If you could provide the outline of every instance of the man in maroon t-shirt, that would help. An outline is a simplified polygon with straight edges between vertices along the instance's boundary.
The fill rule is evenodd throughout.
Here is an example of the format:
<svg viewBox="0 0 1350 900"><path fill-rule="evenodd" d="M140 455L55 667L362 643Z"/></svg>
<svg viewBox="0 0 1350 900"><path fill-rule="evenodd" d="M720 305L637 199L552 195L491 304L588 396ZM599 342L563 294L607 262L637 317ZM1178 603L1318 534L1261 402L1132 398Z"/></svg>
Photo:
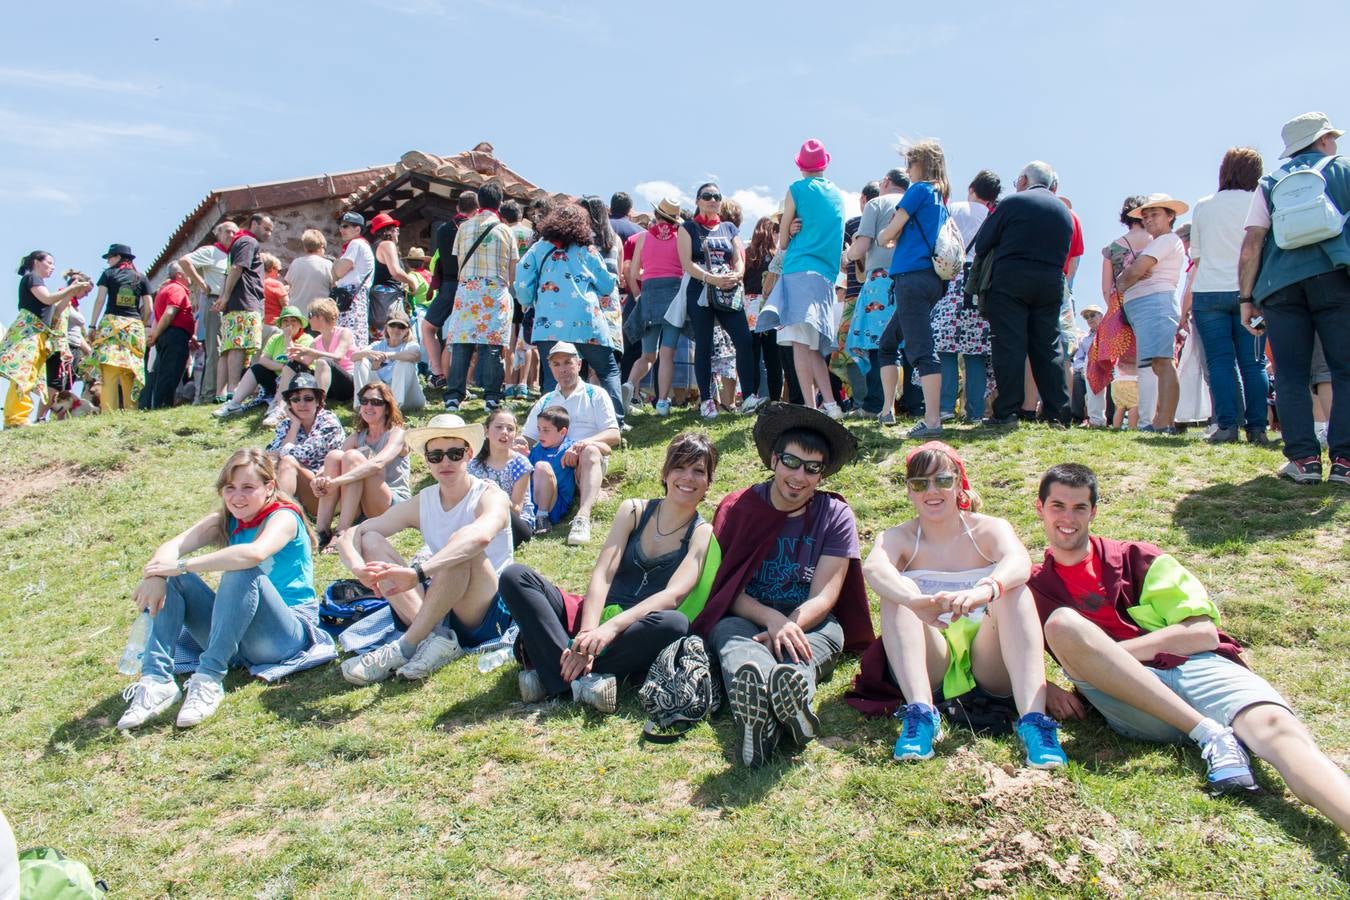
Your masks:
<svg viewBox="0 0 1350 900"><path fill-rule="evenodd" d="M1044 563L1034 569L1028 582L1043 622L1047 646L1075 685L1073 694L1049 684L1046 709L1058 720L1084 717L1087 702L1101 712L1112 729L1136 740L1168 742L1196 741L1208 766L1210 788L1216 792L1254 790L1246 748L1273 765L1298 797L1321 811L1343 830L1350 830L1350 778L1318 748L1312 736L1275 689L1243 664L1236 643L1217 629L1218 612L1199 580L1153 544L1105 539L1089 534L1098 501L1096 475L1085 466L1070 463L1054 466L1042 477L1036 507L1049 545Z"/></svg>
<svg viewBox="0 0 1350 900"><path fill-rule="evenodd" d="M153 303L154 325L146 337L146 346L153 348L155 359L147 381L143 406L150 409L168 408L173 406L177 388L182 379L189 355L190 341L196 327L187 275L177 269L172 269L169 279L164 282L154 296Z"/></svg>

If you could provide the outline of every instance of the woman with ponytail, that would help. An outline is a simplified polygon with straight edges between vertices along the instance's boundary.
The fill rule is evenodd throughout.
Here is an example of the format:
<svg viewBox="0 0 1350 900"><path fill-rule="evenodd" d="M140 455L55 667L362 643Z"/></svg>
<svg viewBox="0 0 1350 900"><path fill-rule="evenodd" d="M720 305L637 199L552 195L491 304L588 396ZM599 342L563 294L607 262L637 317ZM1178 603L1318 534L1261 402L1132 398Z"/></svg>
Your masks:
<svg viewBox="0 0 1350 900"><path fill-rule="evenodd" d="M1011 698L1020 716L1015 727L1029 766L1054 769L1067 761L1055 735L1059 724L1045 715L1044 642L1035 604L1026 585L1032 566L1026 549L1007 520L979 513L980 499L970 486L963 459L950 446L933 440L910 451L906 459L906 486L916 517L883 532L863 566L866 580L881 599L881 637L863 655L861 671L846 701L871 716L894 710L903 724L893 752L896 760L929 759L942 734L940 713L933 702L965 704L995 698Z"/></svg>
<svg viewBox="0 0 1350 900"><path fill-rule="evenodd" d="M20 277L17 315L0 342L0 375L10 382L4 406L4 427L9 428L26 426L32 410L31 396L45 374L47 358L66 349L64 337L56 326L70 300L85 296L93 288L87 281L78 280L57 291L49 291L44 282L55 270L54 258L46 251L34 250L23 258L18 269Z"/></svg>
<svg viewBox="0 0 1350 900"><path fill-rule="evenodd" d="M99 288L90 322L95 331L91 343L92 351L86 361L86 367L95 367L102 385L102 408L103 412L136 408L136 398L144 384L145 330L151 319L152 298L148 281L134 266L135 256L126 244L112 244L104 255L108 265L97 283Z"/></svg>
<svg viewBox="0 0 1350 900"><path fill-rule="evenodd" d="M213 714L224 697L223 680L231 665L247 665L252 675L268 680L336 658L331 639L319 628L313 574L314 536L298 504L278 487L273 461L260 449L242 449L228 458L215 484L223 506L159 546L146 566L132 598L138 609L150 614L151 626L142 660L141 679L123 693L131 703L116 726L121 730L135 729L171 707L181 695L173 676L183 661L182 639L186 637L202 649L177 718L178 727L194 726ZM213 591L197 573L220 572L219 587ZM221 548L195 556L189 555L208 546Z"/></svg>

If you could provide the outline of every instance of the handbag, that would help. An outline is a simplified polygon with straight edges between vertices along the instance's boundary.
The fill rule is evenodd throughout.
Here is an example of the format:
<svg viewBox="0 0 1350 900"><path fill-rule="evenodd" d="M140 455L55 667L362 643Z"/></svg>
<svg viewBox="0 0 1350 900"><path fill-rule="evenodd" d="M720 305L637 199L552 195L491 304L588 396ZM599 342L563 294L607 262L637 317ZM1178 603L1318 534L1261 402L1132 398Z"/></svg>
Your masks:
<svg viewBox="0 0 1350 900"><path fill-rule="evenodd" d="M349 311L353 304L358 287L350 285L335 285L330 289L329 296L335 303L340 313L345 313Z"/></svg>
<svg viewBox="0 0 1350 900"><path fill-rule="evenodd" d="M960 233L950 215L942 225L933 241L929 241L920 222L917 212L910 219L917 227L924 242L930 246L933 267L935 272L942 281L950 281L961 271L965 258L965 252Z"/></svg>
<svg viewBox="0 0 1350 900"><path fill-rule="evenodd" d="M677 640L664 648L649 668L648 675L639 693L639 698L649 717L643 728L643 738L654 743L672 743L700 722L710 717L721 705L720 682L713 677L708 652L701 638L696 635L688 635Z"/></svg>
<svg viewBox="0 0 1350 900"><path fill-rule="evenodd" d="M716 310L732 312L744 312L744 291L742 282L738 282L734 288L719 288L705 282L704 287L710 306ZM708 266L708 271L715 275L721 276L735 273L734 269L724 263ZM705 260L709 259L707 247L708 232L703 228L702 246Z"/></svg>

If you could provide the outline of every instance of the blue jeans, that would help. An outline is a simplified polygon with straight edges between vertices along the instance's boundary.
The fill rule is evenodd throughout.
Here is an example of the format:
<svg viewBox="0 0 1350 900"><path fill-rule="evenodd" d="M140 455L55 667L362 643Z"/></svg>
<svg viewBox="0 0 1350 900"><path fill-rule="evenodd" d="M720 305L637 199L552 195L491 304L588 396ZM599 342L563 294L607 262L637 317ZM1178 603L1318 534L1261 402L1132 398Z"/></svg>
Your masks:
<svg viewBox="0 0 1350 900"><path fill-rule="evenodd" d="M1216 422L1221 429L1237 428L1241 419L1246 428L1265 428L1268 382L1265 366L1264 341L1251 335L1240 323L1237 291L1223 292L1197 292L1193 294L1192 309L1196 331L1205 350L1207 371Z"/></svg>
<svg viewBox="0 0 1350 900"><path fill-rule="evenodd" d="M965 417L970 420L978 420L983 417L987 384L986 355L960 354L965 360ZM958 372L959 362L957 353L941 352L939 356L942 375L940 410L942 414L955 414L959 385Z"/></svg>
<svg viewBox="0 0 1350 900"><path fill-rule="evenodd" d="M588 364L595 373L602 388L610 398L620 427L624 424L619 361L615 357L614 350L601 344L580 343L575 345L581 359ZM554 390L558 386L548 363L548 355L556 341L550 340L540 340L535 342L540 354L540 372L541 388L544 393Z"/></svg>
<svg viewBox="0 0 1350 900"><path fill-rule="evenodd" d="M462 402L467 394L466 386L470 364L476 346L478 352L477 378L484 391L484 401L501 401L503 392L504 372L500 347L465 343L451 344L451 361L444 397Z"/></svg>
<svg viewBox="0 0 1350 900"><path fill-rule="evenodd" d="M863 374L855 362L849 362L847 368L848 379L853 393L855 408L859 408L870 415L879 415L884 399L884 392L880 375L880 367L877 363L878 351L872 349L869 353L870 368Z"/></svg>
<svg viewBox="0 0 1350 900"><path fill-rule="evenodd" d="M299 654L308 646L308 634L300 617L291 610L259 567L222 573L219 589L214 592L196 573L167 578L165 603L153 620L142 662L142 675L168 681L174 674L174 651L184 626L203 649L197 673L222 682L232 661L239 655L251 663L281 662Z"/></svg>
<svg viewBox="0 0 1350 900"><path fill-rule="evenodd" d="M1262 307L1276 367L1276 398L1286 458L1294 460L1320 456L1320 447L1313 426L1310 380L1315 332L1320 338L1332 378L1333 394L1328 437L1331 458L1350 458L1350 274L1342 267L1327 273L1311 277L1276 291L1263 301Z"/></svg>

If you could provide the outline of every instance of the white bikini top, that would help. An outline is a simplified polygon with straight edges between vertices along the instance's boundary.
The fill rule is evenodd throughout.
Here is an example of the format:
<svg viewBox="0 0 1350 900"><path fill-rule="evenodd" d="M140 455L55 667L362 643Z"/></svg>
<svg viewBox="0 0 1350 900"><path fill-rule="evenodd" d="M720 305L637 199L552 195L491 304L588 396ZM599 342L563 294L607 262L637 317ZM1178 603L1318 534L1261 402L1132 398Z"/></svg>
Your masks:
<svg viewBox="0 0 1350 900"><path fill-rule="evenodd" d="M989 566L957 571L942 571L927 569L908 570L908 561L901 572L916 583L923 594L929 595L942 591L954 592L972 588L983 578L990 576L996 567L995 563L981 550L975 540L963 513L961 519L964 531L979 555L990 562ZM921 525L916 525L916 539L910 559L916 558L922 536ZM976 622L983 617L987 607L982 607L967 616ZM945 624L949 624L951 620L950 613L945 613L938 617Z"/></svg>

